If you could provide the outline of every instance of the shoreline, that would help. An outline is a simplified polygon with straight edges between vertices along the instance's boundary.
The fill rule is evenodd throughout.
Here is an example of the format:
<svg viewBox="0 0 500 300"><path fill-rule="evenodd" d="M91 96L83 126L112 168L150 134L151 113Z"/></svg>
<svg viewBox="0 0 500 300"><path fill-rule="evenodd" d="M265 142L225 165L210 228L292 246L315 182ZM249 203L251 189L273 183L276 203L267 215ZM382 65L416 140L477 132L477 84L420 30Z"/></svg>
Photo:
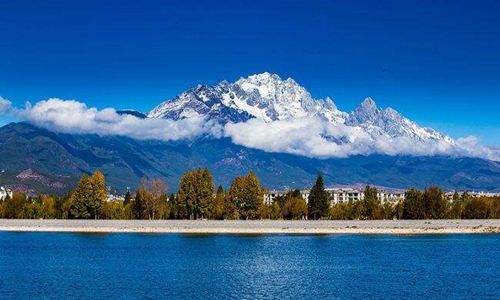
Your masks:
<svg viewBox="0 0 500 300"><path fill-rule="evenodd" d="M363 221L285 221L281 220L231 221L201 220L164 220L160 221L138 220L37 220L15 219L0 219L0 231L21 232L57 232L80 233L163 233L200 234L374 234L415 235L438 234L500 234L500 220L385 220Z"/></svg>

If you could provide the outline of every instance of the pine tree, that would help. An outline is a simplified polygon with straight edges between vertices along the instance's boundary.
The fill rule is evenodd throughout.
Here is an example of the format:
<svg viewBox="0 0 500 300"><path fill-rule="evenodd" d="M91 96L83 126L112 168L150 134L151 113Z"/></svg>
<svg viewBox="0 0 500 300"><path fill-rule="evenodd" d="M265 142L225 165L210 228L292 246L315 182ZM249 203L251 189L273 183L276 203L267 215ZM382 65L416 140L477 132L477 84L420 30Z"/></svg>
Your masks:
<svg viewBox="0 0 500 300"><path fill-rule="evenodd" d="M142 187L139 187L136 192L136 194L133 207L133 213L135 217L135 219L145 219L145 210L146 212L145 205L145 201L144 196L145 192Z"/></svg>
<svg viewBox="0 0 500 300"><path fill-rule="evenodd" d="M312 188L309 195L308 204L308 215L309 219L319 219L324 217L327 215L330 204L328 192L325 190L323 178L321 174L318 174L317 179L315 184Z"/></svg>
<svg viewBox="0 0 500 300"><path fill-rule="evenodd" d="M261 186L258 178L251 170L245 179L244 205L242 211L243 218L248 219L257 219L259 216L258 211L263 202L263 194Z"/></svg>
<svg viewBox="0 0 500 300"><path fill-rule="evenodd" d="M199 193L196 205L196 217L207 218L214 203L214 199L213 195L214 191L214 185L213 178L207 167L203 170L199 170L196 172L197 184L199 187Z"/></svg>
<svg viewBox="0 0 500 300"><path fill-rule="evenodd" d="M128 205L131 201L132 197L130 192L128 189L124 197L124 206Z"/></svg>
<svg viewBox="0 0 500 300"><path fill-rule="evenodd" d="M178 217L178 206L177 199L174 193L171 193L168 199L168 200L170 207L170 214L169 218L172 219L177 219Z"/></svg>
<svg viewBox="0 0 500 300"><path fill-rule="evenodd" d="M91 213L89 209L92 201L92 187L90 179L88 175L84 174L79 181L75 190L72 195L72 205L70 210L71 214L71 217L78 219L86 219L91 218Z"/></svg>
<svg viewBox="0 0 500 300"><path fill-rule="evenodd" d="M179 185L179 190L177 194L177 198L179 209L179 218L183 219L190 218L188 219L196 218L196 211L195 207L197 200L197 195L196 176L194 172L187 172L181 177Z"/></svg>

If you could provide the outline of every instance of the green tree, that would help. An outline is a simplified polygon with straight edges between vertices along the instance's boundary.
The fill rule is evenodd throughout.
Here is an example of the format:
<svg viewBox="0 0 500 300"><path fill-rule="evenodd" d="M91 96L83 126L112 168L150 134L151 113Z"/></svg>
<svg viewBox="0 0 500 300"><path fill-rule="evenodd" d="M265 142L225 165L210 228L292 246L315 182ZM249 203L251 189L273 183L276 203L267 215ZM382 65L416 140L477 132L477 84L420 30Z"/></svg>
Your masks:
<svg viewBox="0 0 500 300"><path fill-rule="evenodd" d="M179 206L178 208L177 198L175 194L173 193L171 193L168 199L168 200L170 207L170 214L169 218L172 219L176 219L178 218L178 214Z"/></svg>
<svg viewBox="0 0 500 300"><path fill-rule="evenodd" d="M13 193L12 197L8 196L2 201L2 217L9 219L22 218L23 216L24 208L29 202L27 198L24 194L20 193Z"/></svg>
<svg viewBox="0 0 500 300"><path fill-rule="evenodd" d="M307 204L300 195L298 196L295 195L290 198L284 205L282 210L284 218L289 219L296 220L303 219L307 216L308 212L308 208Z"/></svg>
<svg viewBox="0 0 500 300"><path fill-rule="evenodd" d="M59 219L66 219L70 217L70 210L72 206L72 192L68 192L62 197L55 197L56 218Z"/></svg>
<svg viewBox="0 0 500 300"><path fill-rule="evenodd" d="M328 218L332 220L347 220L349 217L347 213L347 209L346 207L347 205L348 204L339 202L340 203L337 203L330 208L328 212Z"/></svg>
<svg viewBox="0 0 500 300"><path fill-rule="evenodd" d="M413 188L405 192L405 199L403 203L403 215L404 219L421 219L425 218L423 203L423 197L422 193L418 190Z"/></svg>
<svg viewBox="0 0 500 300"><path fill-rule="evenodd" d="M58 212L57 210L55 196L47 195L40 195L37 200L40 206L40 212L37 216L37 218L50 219L52 219L57 218Z"/></svg>
<svg viewBox="0 0 500 300"><path fill-rule="evenodd" d="M491 200L485 197L480 197L478 198L473 198L465 204L465 208L463 214L463 219L488 219L492 217L492 204Z"/></svg>
<svg viewBox="0 0 500 300"><path fill-rule="evenodd" d="M124 207L124 203L120 201L109 201L111 202L106 202L102 204L101 211L101 216L105 219L117 220L120 219L126 219L126 217Z"/></svg>
<svg viewBox="0 0 500 300"><path fill-rule="evenodd" d="M258 178L253 172L250 172L246 177L238 176L234 179L228 191L228 195L226 203L226 208L230 214L232 209L236 209L237 217L241 219L257 219L259 216L259 209L263 202L263 191Z"/></svg>
<svg viewBox="0 0 500 300"><path fill-rule="evenodd" d="M429 219L441 219L445 218L447 210L447 200L445 199L443 191L437 187L431 187L424 192L423 197L424 214L424 218Z"/></svg>
<svg viewBox="0 0 500 300"><path fill-rule="evenodd" d="M462 202L466 202L470 200L471 197L470 196L468 192L466 191L464 192L463 192L461 196L461 200Z"/></svg>
<svg viewBox="0 0 500 300"><path fill-rule="evenodd" d="M399 220L404 218L404 202L402 201L398 201L395 206L394 209L394 213L393 217L394 217Z"/></svg>
<svg viewBox="0 0 500 300"><path fill-rule="evenodd" d="M136 191L135 199L133 202L133 210L132 208L133 214L135 219L147 219L146 211L145 196L146 192L143 188L142 186L139 186Z"/></svg>
<svg viewBox="0 0 500 300"><path fill-rule="evenodd" d="M330 205L329 196L327 192L324 187L324 183L322 175L318 173L317 179L315 184L310 191L308 202L308 213L309 219L320 219L326 216L328 212Z"/></svg>
<svg viewBox="0 0 500 300"><path fill-rule="evenodd" d="M241 214L244 219L257 219L259 216L258 212L259 208L263 203L263 195L262 188L258 178L251 170L246 178L245 191L243 195L242 201L240 202Z"/></svg>
<svg viewBox="0 0 500 300"><path fill-rule="evenodd" d="M203 169L199 169L192 171L186 172L182 177L179 184L179 190L177 194L177 199L179 204L182 208L181 211L183 215L180 217L193 219L206 218L210 215L214 201L213 192L214 194L214 188L213 177L207 168Z"/></svg>
<svg viewBox="0 0 500 300"><path fill-rule="evenodd" d="M202 173L198 175L198 180L200 188L198 191L198 197L196 205L196 209L195 216L202 218L206 218L210 216L210 212L214 203L214 190L215 186L214 184L213 177L207 167L205 169L197 171Z"/></svg>
<svg viewBox="0 0 500 300"><path fill-rule="evenodd" d="M452 202L447 212L447 216L445 216L449 219L461 219L465 205L460 199L461 198L457 198L457 200Z"/></svg>
<svg viewBox="0 0 500 300"><path fill-rule="evenodd" d="M134 206L135 204L133 200L126 205L124 205L124 209L123 207L125 219L130 219L128 220L136 219L136 217L134 213Z"/></svg>
<svg viewBox="0 0 500 300"><path fill-rule="evenodd" d="M380 202L378 198L378 190L369 186L366 186L364 193L364 198L362 202L363 206L363 210L362 214L362 218L371 220L378 219L381 217L381 211Z"/></svg>
<svg viewBox="0 0 500 300"><path fill-rule="evenodd" d="M381 214L380 217L385 220L389 220L395 218L396 216L395 207L397 207L393 204L389 202L385 202L384 204L380 206L381 210L380 209Z"/></svg>
<svg viewBox="0 0 500 300"><path fill-rule="evenodd" d="M91 180L87 174L83 174L81 178L77 185L77 186L72 195L72 206L71 204L70 214L72 218L81 219L88 219L92 217L89 208L93 200Z"/></svg>
<svg viewBox="0 0 500 300"><path fill-rule="evenodd" d="M128 189L124 197L124 206L126 206L131 202L132 198L131 194L129 190Z"/></svg>

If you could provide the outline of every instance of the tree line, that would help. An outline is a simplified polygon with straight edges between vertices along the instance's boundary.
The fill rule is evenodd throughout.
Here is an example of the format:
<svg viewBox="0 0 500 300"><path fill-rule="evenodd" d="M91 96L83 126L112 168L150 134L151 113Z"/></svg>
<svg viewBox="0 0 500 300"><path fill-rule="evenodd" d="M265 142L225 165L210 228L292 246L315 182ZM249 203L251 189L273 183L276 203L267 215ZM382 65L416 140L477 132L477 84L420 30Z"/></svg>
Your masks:
<svg viewBox="0 0 500 300"><path fill-rule="evenodd" d="M264 191L257 176L251 171L245 176L237 176L226 191L221 185L216 190L213 177L209 170L205 168L186 172L179 181L179 189L176 194L168 194L168 187L163 179L142 179L134 194L127 191L123 201L107 201L105 177L99 170L90 175L84 174L80 179L75 189L61 197L54 195L41 195L35 198L28 197L21 193L14 193L12 197L8 196L0 202L0 218L55 219L209 219L225 220L282 219L292 220L309 219L349 220L406 219L485 219L500 218L500 197L471 197L466 192L460 195L456 192L451 203L447 200L443 191L437 187L432 187L425 190L409 189L405 194L405 201L380 203L377 189L367 185L364 191L364 199L357 201L341 202L332 206L330 195L325 189L322 175L318 176L306 202L299 190L291 190L282 196L276 197L272 203L263 203Z"/></svg>

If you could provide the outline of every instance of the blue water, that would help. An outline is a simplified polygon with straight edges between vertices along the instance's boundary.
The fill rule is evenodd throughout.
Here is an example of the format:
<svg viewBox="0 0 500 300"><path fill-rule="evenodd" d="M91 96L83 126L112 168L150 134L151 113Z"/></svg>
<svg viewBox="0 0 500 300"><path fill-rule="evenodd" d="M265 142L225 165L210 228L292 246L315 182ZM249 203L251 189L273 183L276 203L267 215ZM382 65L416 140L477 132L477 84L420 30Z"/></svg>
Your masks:
<svg viewBox="0 0 500 300"><path fill-rule="evenodd" d="M326 236L260 235L250 236L222 235L84 234L44 233L20 233L0 232L0 299L7 299L500 299L500 235L380 236L352 236L346 235Z"/></svg>

